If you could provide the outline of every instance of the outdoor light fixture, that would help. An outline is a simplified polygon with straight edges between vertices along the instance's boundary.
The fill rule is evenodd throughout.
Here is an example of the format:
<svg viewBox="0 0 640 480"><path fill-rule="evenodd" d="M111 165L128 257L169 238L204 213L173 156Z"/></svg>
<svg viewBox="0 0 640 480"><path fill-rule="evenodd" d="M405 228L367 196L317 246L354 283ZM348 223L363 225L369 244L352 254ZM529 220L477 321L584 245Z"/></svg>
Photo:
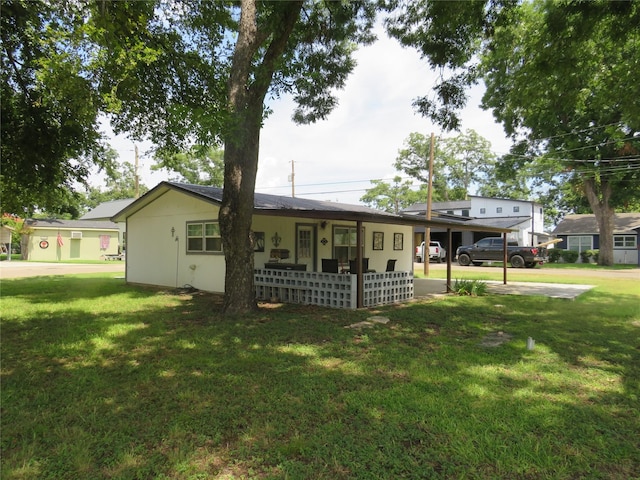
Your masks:
<svg viewBox="0 0 640 480"><path fill-rule="evenodd" d="M326 227L328 222L327 221L323 221L320 223L320 227L324 230Z"/></svg>
<svg viewBox="0 0 640 480"><path fill-rule="evenodd" d="M170 231L171 231L171 233L172 239L174 237L175 233L175 229L173 226Z"/></svg>

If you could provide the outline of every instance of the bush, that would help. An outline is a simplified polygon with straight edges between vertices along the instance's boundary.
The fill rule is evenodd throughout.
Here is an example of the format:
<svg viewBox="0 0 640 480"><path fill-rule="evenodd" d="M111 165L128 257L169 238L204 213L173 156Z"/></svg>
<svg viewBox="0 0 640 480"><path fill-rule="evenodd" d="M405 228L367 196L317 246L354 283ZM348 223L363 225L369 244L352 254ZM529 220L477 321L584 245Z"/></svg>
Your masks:
<svg viewBox="0 0 640 480"><path fill-rule="evenodd" d="M562 257L563 250L558 248L551 248L553 249L548 249L548 253L549 263L559 263Z"/></svg>
<svg viewBox="0 0 640 480"><path fill-rule="evenodd" d="M562 258L565 263L576 263L579 256L578 252L571 250L563 250L562 253Z"/></svg>
<svg viewBox="0 0 640 480"><path fill-rule="evenodd" d="M453 290L457 295L480 296L487 294L487 283L477 280L456 279Z"/></svg>

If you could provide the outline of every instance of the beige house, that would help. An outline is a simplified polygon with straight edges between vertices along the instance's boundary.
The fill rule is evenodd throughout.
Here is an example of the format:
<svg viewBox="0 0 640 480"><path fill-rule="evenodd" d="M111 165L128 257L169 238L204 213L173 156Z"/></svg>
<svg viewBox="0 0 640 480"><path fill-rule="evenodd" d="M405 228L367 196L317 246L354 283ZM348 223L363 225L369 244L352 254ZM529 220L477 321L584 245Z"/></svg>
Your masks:
<svg viewBox="0 0 640 480"><path fill-rule="evenodd" d="M119 229L117 224L107 221L60 220L52 219L27 219L24 226L29 229L29 233L22 236L21 246L23 259L32 261L102 260L118 254L119 244Z"/></svg>
<svg viewBox="0 0 640 480"><path fill-rule="evenodd" d="M252 229L256 244L254 257L256 296L260 299L273 299L346 308L352 308L404 301L413 298L413 225L424 224L424 219L409 218L378 211L366 207L256 193ZM126 221L127 243L126 282L172 287L190 286L202 290L222 293L225 289L225 262L218 223L218 213L222 198L222 188L163 182L111 218L115 222ZM356 266L360 258L363 267L361 272Z"/></svg>
<svg viewBox="0 0 640 480"><path fill-rule="evenodd" d="M113 216L133 202L136 198L131 198L127 199L123 199L104 202L100 204L79 218L80 220L101 221L110 221ZM126 224L125 221L118 223L119 231L119 237L118 241L122 252L124 251L126 244Z"/></svg>

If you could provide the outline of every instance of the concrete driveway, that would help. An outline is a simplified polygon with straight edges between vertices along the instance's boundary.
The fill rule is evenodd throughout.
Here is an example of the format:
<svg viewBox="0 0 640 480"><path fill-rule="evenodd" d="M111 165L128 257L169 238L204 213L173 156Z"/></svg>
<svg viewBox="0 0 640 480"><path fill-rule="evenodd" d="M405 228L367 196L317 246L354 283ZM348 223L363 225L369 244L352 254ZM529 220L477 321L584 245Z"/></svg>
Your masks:
<svg viewBox="0 0 640 480"><path fill-rule="evenodd" d="M574 299L579 295L593 288L593 285L561 284L522 282L509 282L506 286L502 282L494 281L484 281L487 285L488 289L488 293L494 294L515 295L533 295L546 296L552 298ZM417 298L441 295L446 293L446 280L442 279L430 279L416 278L414 281L414 297Z"/></svg>
<svg viewBox="0 0 640 480"><path fill-rule="evenodd" d="M18 261L2 261L0 264L0 279L20 278L38 276L57 275L91 273L107 273L111 272L124 274L125 270L125 263L121 261L105 261L104 264L80 264L46 263Z"/></svg>
<svg viewBox="0 0 640 480"><path fill-rule="evenodd" d="M511 281L508 277L507 286L500 281L485 281L490 293L510 295L540 295L555 298L575 299L579 295L593 288L593 285L583 284L540 283ZM442 279L416 279L414 281L414 294L416 298L446 293L446 281ZM640 280L640 269L619 270L597 269L583 273L593 278L614 278L623 281ZM527 276L552 274L559 277L576 276L576 271L559 269L547 270L540 268L526 269ZM484 271L488 273L496 273L496 267L478 267L472 266L462 267L455 263L452 267L452 283L455 283L456 273L470 270L475 272ZM446 264L429 264L430 271L446 270ZM417 272L423 272L424 265L416 262L413 269Z"/></svg>

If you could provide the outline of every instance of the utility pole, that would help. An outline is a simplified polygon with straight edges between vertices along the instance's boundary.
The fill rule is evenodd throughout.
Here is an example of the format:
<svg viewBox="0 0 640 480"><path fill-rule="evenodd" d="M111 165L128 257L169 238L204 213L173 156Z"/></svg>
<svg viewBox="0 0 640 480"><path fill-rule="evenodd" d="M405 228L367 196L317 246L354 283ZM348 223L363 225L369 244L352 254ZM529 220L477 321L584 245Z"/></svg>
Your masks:
<svg viewBox="0 0 640 480"><path fill-rule="evenodd" d="M432 197L432 179L433 173L434 151L434 147L435 139L434 134L432 131L430 141L430 150L428 168L428 193L426 209L426 216L427 224L431 219ZM430 234L430 228L428 225L425 229L425 245L423 253L424 271L425 276L429 276L429 256Z"/></svg>
<svg viewBox="0 0 640 480"><path fill-rule="evenodd" d="M293 160L289 163L291 163L291 173L289 177L289 181L291 182L292 186L292 194L291 192L292 197L295 197L295 176L294 165L295 161Z"/></svg>
<svg viewBox="0 0 640 480"><path fill-rule="evenodd" d="M139 198L139 177L138 173L139 163L139 158L138 149L137 145L134 145L135 151L135 165L134 169L135 189L135 198Z"/></svg>

